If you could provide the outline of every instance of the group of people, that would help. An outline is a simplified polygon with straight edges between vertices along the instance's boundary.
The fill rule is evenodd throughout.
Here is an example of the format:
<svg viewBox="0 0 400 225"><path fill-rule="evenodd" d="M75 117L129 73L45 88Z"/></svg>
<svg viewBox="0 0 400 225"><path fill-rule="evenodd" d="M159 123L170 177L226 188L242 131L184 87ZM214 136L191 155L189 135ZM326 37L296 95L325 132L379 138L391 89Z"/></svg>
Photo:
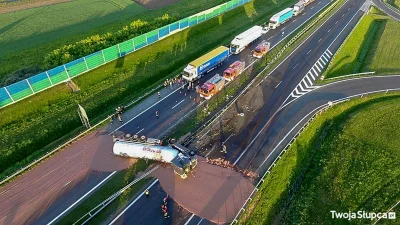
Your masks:
<svg viewBox="0 0 400 225"><path fill-rule="evenodd" d="M165 219L169 218L167 205L169 196L167 193L166 197L163 198L163 203L161 205L161 211L163 214ZM149 197L150 193L149 189L146 189L145 192L146 197Z"/></svg>
<svg viewBox="0 0 400 225"><path fill-rule="evenodd" d="M122 115L123 111L124 113L125 108L124 106L120 106L116 108L116 113L110 115L110 122L112 125L115 118L115 115L117 115L118 121L122 124L123 124Z"/></svg>
<svg viewBox="0 0 400 225"><path fill-rule="evenodd" d="M167 79L164 83L164 87L170 86L171 90L173 89L173 85L174 83L178 83L179 86L181 83L181 78L177 77L173 77L175 78ZM182 82L183 84L183 79Z"/></svg>

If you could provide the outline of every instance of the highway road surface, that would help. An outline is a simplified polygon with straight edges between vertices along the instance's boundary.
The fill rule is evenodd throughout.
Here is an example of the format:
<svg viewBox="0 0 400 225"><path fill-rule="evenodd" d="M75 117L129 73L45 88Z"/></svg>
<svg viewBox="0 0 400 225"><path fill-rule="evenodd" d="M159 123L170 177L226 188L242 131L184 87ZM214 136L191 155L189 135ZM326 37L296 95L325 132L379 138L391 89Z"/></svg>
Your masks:
<svg viewBox="0 0 400 225"><path fill-rule="evenodd" d="M268 76L263 83L263 92L265 103L263 107L253 119L247 129L231 138L226 144L229 151L227 157L232 162L236 163L242 168L247 168L256 169L260 167L265 157L257 157L261 154L259 140L262 140L260 131L265 130L264 126L271 123L271 119L276 112L282 107L303 95L319 89L313 85L316 79L327 64L335 51L336 51L355 25L364 12L359 10L364 3L363 1L351 1L349 0L341 9L324 24L311 36L307 40L304 44L297 49ZM133 204L125 213L116 220L114 224L136 224L135 219L144 213L140 205ZM206 224L210 222L206 220L191 214L186 224ZM211 157L216 157L220 156L220 152L212 152ZM262 161L253 160L256 157ZM243 155L243 149L246 149ZM227 134L224 136L231 136Z"/></svg>
<svg viewBox="0 0 400 225"><path fill-rule="evenodd" d="M190 111L194 109L199 103L197 95L194 91L187 92L178 90L175 84L172 91L162 90L163 95L161 101L154 97L126 113L125 118L134 118L124 122L124 126L120 127L115 124L109 127L104 131L100 130L91 134L72 144L72 145L0 189L0 223L9 224L52 224L87 197L114 175L116 171L108 169L104 171L93 165L103 162L115 161L115 167L123 163L107 152L101 161L96 158L98 151L109 144L101 135L116 129L123 132L138 133L153 137L161 137ZM274 46L286 37L298 27L331 1L325 0L318 0L313 3L299 16L295 17L277 29L268 32L263 38L268 40ZM237 60L245 60L248 65L254 60L250 55L252 50L262 39L251 45L239 55L232 55L223 66L209 73L201 82L202 83L216 73L220 73L231 63ZM155 119L155 113L157 109L160 113L160 119Z"/></svg>
<svg viewBox="0 0 400 225"><path fill-rule="evenodd" d="M375 5L391 17L398 21L400 21L400 15L399 11L397 11L391 7L388 7L384 2L383 4L382 0L372 0L372 3Z"/></svg>

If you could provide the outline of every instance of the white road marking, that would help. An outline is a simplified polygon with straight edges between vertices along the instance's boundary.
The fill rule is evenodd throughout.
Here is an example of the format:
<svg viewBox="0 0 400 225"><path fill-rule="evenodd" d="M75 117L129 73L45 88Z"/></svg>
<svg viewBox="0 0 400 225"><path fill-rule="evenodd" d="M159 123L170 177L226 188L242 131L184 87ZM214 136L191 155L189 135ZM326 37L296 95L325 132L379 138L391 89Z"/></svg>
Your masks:
<svg viewBox="0 0 400 225"><path fill-rule="evenodd" d="M334 23L337 24L339 22L337 21Z"/></svg>
<svg viewBox="0 0 400 225"><path fill-rule="evenodd" d="M314 85L313 84L311 80L307 74L306 79L309 81L310 85Z"/></svg>
<svg viewBox="0 0 400 225"><path fill-rule="evenodd" d="M188 224L194 216L194 214L192 214L190 218L188 220L184 225L188 225Z"/></svg>
<svg viewBox="0 0 400 225"><path fill-rule="evenodd" d="M318 2L319 5L321 2Z"/></svg>
<svg viewBox="0 0 400 225"><path fill-rule="evenodd" d="M113 131L108 134L110 135L116 131L117 130L118 130L123 127L127 124L141 115L146 112L150 109L156 105L160 102L167 98L171 95L180 90L182 90L181 88L177 88L177 89L155 103L131 119L129 120L125 123L117 128Z"/></svg>
<svg viewBox="0 0 400 225"><path fill-rule="evenodd" d="M64 185L64 187L71 183L71 181L70 181Z"/></svg>
<svg viewBox="0 0 400 225"><path fill-rule="evenodd" d="M201 139L211 131L212 130L209 130L198 139L200 140Z"/></svg>
<svg viewBox="0 0 400 225"><path fill-rule="evenodd" d="M328 54L326 50L323 55L327 55L326 56L328 59L332 56Z"/></svg>
<svg viewBox="0 0 400 225"><path fill-rule="evenodd" d="M144 130L144 128L143 128L136 133L137 134L138 134Z"/></svg>
<svg viewBox="0 0 400 225"><path fill-rule="evenodd" d="M201 218L201 220L196 224L199 225L203 220L203 218Z"/></svg>
<svg viewBox="0 0 400 225"><path fill-rule="evenodd" d="M322 55L322 59L323 58L327 61L325 62L329 62L329 58L328 60L324 55Z"/></svg>
<svg viewBox="0 0 400 225"><path fill-rule="evenodd" d="M314 7L311 7L312 10Z"/></svg>
<svg viewBox="0 0 400 225"><path fill-rule="evenodd" d="M333 55L328 48L327 51L331 56Z"/></svg>
<svg viewBox="0 0 400 225"><path fill-rule="evenodd" d="M313 50L309 50L307 53L307 56L311 51Z"/></svg>
<svg viewBox="0 0 400 225"><path fill-rule="evenodd" d="M318 66L316 63L314 67L316 67L319 72L321 72L321 70Z"/></svg>
<svg viewBox="0 0 400 225"><path fill-rule="evenodd" d="M331 30L330 28L328 31L328 34Z"/></svg>
<svg viewBox="0 0 400 225"><path fill-rule="evenodd" d="M322 40L322 39L323 38L319 39L318 43Z"/></svg>
<svg viewBox="0 0 400 225"><path fill-rule="evenodd" d="M295 19L291 22L294 22L298 19Z"/></svg>
<svg viewBox="0 0 400 225"><path fill-rule="evenodd" d="M323 66L320 61L319 59L317 62L321 68L324 68L325 63Z"/></svg>
<svg viewBox="0 0 400 225"><path fill-rule="evenodd" d="M314 68L312 68L313 71L316 76L317 78L319 74L318 74ZM314 79L314 76L313 77Z"/></svg>
<svg viewBox="0 0 400 225"><path fill-rule="evenodd" d="M322 57L321 57L317 60L320 61L324 64L322 65L326 65L326 63Z"/></svg>
<svg viewBox="0 0 400 225"><path fill-rule="evenodd" d="M88 192L85 194L80 198L72 204L65 210L51 221L47 224L49 225L54 223L62 216L75 206L75 205L79 203L95 190L112 176L118 171L115 171L110 174L103 180L94 187Z"/></svg>
<svg viewBox="0 0 400 225"><path fill-rule="evenodd" d="M117 221L131 206L136 203L137 200L141 198L144 194L144 192L143 192L133 201L119 214L118 215L115 219L111 221L109 225L110 225ZM153 183L148 186L147 189L149 189L155 184L159 181L158 180L157 178Z"/></svg>
<svg viewBox="0 0 400 225"><path fill-rule="evenodd" d="M230 134L227 139L223 142L221 143L224 144L234 135L232 134Z"/></svg>
<svg viewBox="0 0 400 225"><path fill-rule="evenodd" d="M293 68L294 69L298 66L298 62Z"/></svg>
<svg viewBox="0 0 400 225"><path fill-rule="evenodd" d="M174 106L171 108L173 109L183 102L184 101L186 100L184 99L178 103Z"/></svg>
<svg viewBox="0 0 400 225"><path fill-rule="evenodd" d="M345 14L343 14L342 16L343 18Z"/></svg>
<svg viewBox="0 0 400 225"><path fill-rule="evenodd" d="M277 88L282 82L281 80L276 86L275 88Z"/></svg>
<svg viewBox="0 0 400 225"><path fill-rule="evenodd" d="M269 40L274 37L272 35L271 37L266 40Z"/></svg>

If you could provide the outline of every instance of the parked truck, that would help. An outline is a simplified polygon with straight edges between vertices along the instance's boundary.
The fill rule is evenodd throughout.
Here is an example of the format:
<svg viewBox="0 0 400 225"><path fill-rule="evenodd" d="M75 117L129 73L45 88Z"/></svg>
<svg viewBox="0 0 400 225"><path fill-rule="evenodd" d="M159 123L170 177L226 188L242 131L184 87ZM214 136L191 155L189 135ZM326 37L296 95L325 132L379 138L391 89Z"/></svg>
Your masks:
<svg viewBox="0 0 400 225"><path fill-rule="evenodd" d="M243 72L245 68L245 62L243 61L236 61L230 65L229 68L226 69L223 74L224 79L229 82L230 81L231 81L237 76Z"/></svg>
<svg viewBox="0 0 400 225"><path fill-rule="evenodd" d="M232 41L230 45L230 52L233 54L237 54L241 52L243 50L251 43L258 39L262 34L266 32L261 26L254 26L235 37Z"/></svg>
<svg viewBox="0 0 400 225"><path fill-rule="evenodd" d="M311 3L315 1L313 0L302 0L305 2L305 6L309 5Z"/></svg>
<svg viewBox="0 0 400 225"><path fill-rule="evenodd" d="M293 8L293 16L297 16L298 15L303 11L306 5L306 2L303 0L301 0L295 4Z"/></svg>
<svg viewBox="0 0 400 225"><path fill-rule="evenodd" d="M255 49L253 53L253 57L258 58L260 58L264 56L269 51L270 47L270 42L268 42L265 40L263 40Z"/></svg>
<svg viewBox="0 0 400 225"><path fill-rule="evenodd" d="M287 8L272 16L269 23L269 28L271 29L275 29L281 25L282 24L289 20L293 15L293 8Z"/></svg>
<svg viewBox="0 0 400 225"><path fill-rule="evenodd" d="M220 90L222 90L225 84L225 81L223 77L218 74L217 74L214 76L201 86L199 90L198 90L201 97L204 97L205 99L209 99L213 96L217 94Z"/></svg>
<svg viewBox="0 0 400 225"><path fill-rule="evenodd" d="M169 163L172 165L174 173L178 175L183 179L187 178L188 174L197 166L197 158L194 152L177 143L174 141L170 142L168 146L162 146L158 144L154 144L146 142L139 141L135 141L131 139L127 139L116 139L114 144L112 153L118 156L135 158L155 160L161 162Z"/></svg>
<svg viewBox="0 0 400 225"><path fill-rule="evenodd" d="M228 48L224 46L220 46L188 64L186 68L184 70L182 76L183 79L189 82L194 82L208 72L221 65L225 59L229 56L229 48Z"/></svg>

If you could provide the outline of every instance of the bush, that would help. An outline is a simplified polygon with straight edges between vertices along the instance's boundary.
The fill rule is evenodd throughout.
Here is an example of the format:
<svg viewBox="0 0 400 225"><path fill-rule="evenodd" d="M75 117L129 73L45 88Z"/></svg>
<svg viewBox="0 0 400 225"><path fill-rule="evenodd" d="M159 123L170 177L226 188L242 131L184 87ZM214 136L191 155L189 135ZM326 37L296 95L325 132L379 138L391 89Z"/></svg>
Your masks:
<svg viewBox="0 0 400 225"><path fill-rule="evenodd" d="M139 20L134 21L128 26L124 26L122 29L112 33L108 32L104 34L99 35L99 34L91 36L79 41L74 44L65 45L58 49L54 50L45 57L44 61L44 65L45 69L49 69L72 61L98 51L117 44L150 31L151 31L176 21L176 18L172 17L166 14L161 17L158 17L149 22L138 19Z"/></svg>

